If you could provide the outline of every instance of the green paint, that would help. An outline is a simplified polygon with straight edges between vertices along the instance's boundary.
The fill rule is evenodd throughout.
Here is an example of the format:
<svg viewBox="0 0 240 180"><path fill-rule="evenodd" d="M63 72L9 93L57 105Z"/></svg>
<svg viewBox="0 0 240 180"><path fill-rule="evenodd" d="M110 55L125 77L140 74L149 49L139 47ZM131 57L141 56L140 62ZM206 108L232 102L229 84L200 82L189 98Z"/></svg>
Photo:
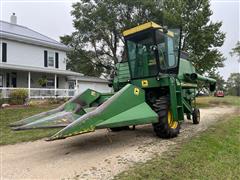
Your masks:
<svg viewBox="0 0 240 180"><path fill-rule="evenodd" d="M151 123L155 123L158 121L158 117L156 113L144 102L123 112L117 115L112 117L105 121L97 125L97 128L104 128L119 127L124 126L137 125Z"/></svg>
<svg viewBox="0 0 240 180"><path fill-rule="evenodd" d="M107 101L99 107L90 113L83 116L50 138L50 140L53 140L65 137L70 137L68 136L79 134L84 132L93 131L99 124L99 127L106 127L117 126L125 124L133 125L136 124L142 124L149 123L157 121L157 114L153 111L151 109L145 102L145 94L144 90L133 85L128 84L118 92L114 95Z"/></svg>

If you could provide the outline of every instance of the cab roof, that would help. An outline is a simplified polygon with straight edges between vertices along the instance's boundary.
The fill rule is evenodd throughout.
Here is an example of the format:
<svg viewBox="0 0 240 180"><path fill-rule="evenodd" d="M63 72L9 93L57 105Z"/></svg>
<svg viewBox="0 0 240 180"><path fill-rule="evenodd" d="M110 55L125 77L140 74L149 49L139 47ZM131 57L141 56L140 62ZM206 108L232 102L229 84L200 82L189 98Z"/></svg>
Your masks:
<svg viewBox="0 0 240 180"><path fill-rule="evenodd" d="M140 32L148 29L160 29L158 30L163 31L162 28L163 27L151 21L146 23L145 23L129 29L124 31L123 34L124 37ZM170 31L169 30L167 34L172 37L174 36L174 33Z"/></svg>

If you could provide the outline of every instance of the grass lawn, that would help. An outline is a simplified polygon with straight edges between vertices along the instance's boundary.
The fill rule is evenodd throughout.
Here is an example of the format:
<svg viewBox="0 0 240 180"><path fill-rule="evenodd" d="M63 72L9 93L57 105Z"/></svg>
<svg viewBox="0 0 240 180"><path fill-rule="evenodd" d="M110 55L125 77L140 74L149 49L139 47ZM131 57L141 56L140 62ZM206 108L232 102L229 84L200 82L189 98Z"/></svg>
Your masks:
<svg viewBox="0 0 240 180"><path fill-rule="evenodd" d="M17 121L35 114L55 108L58 105L51 105L47 106L47 104L45 107L41 106L25 107L6 109L0 109L0 145L11 144L17 143L20 142L37 140L38 139L49 136L55 132L56 132L56 129L52 129L48 130L46 129L42 130L38 130L18 131L12 131L8 125L13 122Z"/></svg>
<svg viewBox="0 0 240 180"><path fill-rule="evenodd" d="M202 107L211 107L223 105L229 105L240 106L240 97L234 96L226 96L222 98L222 97L205 96L201 97L197 97L196 102L197 102L197 106L201 108Z"/></svg>
<svg viewBox="0 0 240 180"><path fill-rule="evenodd" d="M210 128L205 132L199 136L194 138L188 142L183 143L180 147L175 147L161 157L157 156L152 160L145 163L139 164L127 171L120 174L116 179L131 180L136 179L240 179L240 145L240 115L224 121Z"/></svg>
<svg viewBox="0 0 240 180"><path fill-rule="evenodd" d="M41 112L49 110L56 107L58 105L48 105L44 106L36 107L38 106L28 107L17 108L5 109L0 109L0 145L11 144L27 141L33 141L44 137L48 137L58 131L60 129L49 129L37 130L17 131L13 131L7 126L11 123ZM235 105L240 106L240 97L235 97L227 96L223 98L213 97L201 97L197 98L197 105L200 107L212 107L226 104L229 105Z"/></svg>

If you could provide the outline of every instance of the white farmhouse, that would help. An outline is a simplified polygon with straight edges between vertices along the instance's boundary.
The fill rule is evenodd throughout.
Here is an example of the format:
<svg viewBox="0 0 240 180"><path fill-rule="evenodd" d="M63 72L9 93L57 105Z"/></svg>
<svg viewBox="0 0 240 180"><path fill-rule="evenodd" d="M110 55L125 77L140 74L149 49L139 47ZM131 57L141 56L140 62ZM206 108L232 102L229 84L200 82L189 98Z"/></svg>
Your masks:
<svg viewBox="0 0 240 180"><path fill-rule="evenodd" d="M70 97L77 93L84 91L86 89L90 88L100 92L109 92L112 90L108 87L108 83L106 80L94 77L87 77L82 74L66 70L66 54L70 49L57 41L50 38L24 26L18 25L17 22L17 17L13 14L10 22L0 21L0 92L2 96L7 97L11 90L19 88L27 88L30 98L55 97Z"/></svg>

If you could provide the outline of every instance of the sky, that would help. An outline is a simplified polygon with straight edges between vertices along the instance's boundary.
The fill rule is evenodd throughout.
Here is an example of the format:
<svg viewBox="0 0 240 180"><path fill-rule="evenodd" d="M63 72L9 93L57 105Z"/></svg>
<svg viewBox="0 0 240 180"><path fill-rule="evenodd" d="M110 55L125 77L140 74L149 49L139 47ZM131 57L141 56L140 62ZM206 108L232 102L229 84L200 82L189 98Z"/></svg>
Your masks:
<svg viewBox="0 0 240 180"><path fill-rule="evenodd" d="M50 37L59 41L59 36L70 34L75 30L72 23L73 18L70 13L72 8L72 3L78 0L0 0L0 20L9 21L11 15L14 11L17 16L17 23L20 25L26 26L32 29ZM219 68L219 72L224 78L226 80L232 72L239 72L240 64L235 56L231 57L229 53L234 46L240 38L240 0L211 0L211 10L214 12L210 19L214 22L222 20L223 24L220 30L226 33L226 38L223 46L218 49L222 52L226 59L224 68Z"/></svg>

